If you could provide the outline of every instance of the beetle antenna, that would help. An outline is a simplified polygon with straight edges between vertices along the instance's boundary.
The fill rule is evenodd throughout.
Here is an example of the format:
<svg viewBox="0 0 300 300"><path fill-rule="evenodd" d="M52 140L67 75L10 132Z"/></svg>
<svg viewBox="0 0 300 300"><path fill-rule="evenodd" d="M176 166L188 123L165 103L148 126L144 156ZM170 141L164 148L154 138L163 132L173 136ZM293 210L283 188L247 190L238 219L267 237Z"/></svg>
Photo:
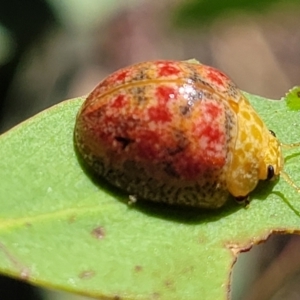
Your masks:
<svg viewBox="0 0 300 300"><path fill-rule="evenodd" d="M299 143L295 143L287 144L281 143L282 148L287 149L291 149L295 148L300 147L300 141Z"/></svg>
<svg viewBox="0 0 300 300"><path fill-rule="evenodd" d="M282 176L286 182L291 186L299 193L300 193L300 187L297 186L290 177L285 171L281 171L280 174L281 178Z"/></svg>
<svg viewBox="0 0 300 300"><path fill-rule="evenodd" d="M280 173L280 174L288 184L294 188L299 194L300 192L300 187L297 186L286 172L282 170ZM287 150L295 148L300 147L300 141L299 143L295 143L287 144L281 143L282 148L287 149Z"/></svg>

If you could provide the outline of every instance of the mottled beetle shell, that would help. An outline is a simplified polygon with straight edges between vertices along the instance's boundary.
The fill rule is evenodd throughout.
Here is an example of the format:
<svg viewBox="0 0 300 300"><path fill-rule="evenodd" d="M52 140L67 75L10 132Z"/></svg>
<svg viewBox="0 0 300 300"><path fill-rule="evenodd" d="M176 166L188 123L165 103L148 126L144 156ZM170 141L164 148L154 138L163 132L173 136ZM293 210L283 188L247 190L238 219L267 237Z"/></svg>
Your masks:
<svg viewBox="0 0 300 300"><path fill-rule="evenodd" d="M212 67L187 61L183 62L173 61L152 61L136 64L117 71L101 82L87 98L78 113L75 129L75 143L85 162L89 165L100 175L114 185L141 199L175 204L209 208L217 208L224 205L230 193L235 197L245 197L255 188L259 180L268 179L268 166L274 167L274 174L278 175L282 167L281 149L278 141L269 131L246 99L227 76Z"/></svg>

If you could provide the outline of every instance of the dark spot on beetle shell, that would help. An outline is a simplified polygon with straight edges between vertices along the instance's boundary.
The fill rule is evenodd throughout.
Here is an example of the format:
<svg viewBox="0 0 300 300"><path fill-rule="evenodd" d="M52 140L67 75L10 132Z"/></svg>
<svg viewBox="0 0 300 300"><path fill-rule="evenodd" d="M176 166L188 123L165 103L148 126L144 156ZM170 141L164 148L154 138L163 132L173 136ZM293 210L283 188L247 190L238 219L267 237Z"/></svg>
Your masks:
<svg viewBox="0 0 300 300"><path fill-rule="evenodd" d="M182 131L179 130L175 131L174 129L174 133L173 133L176 143L173 147L169 147L168 146L167 151L170 156L173 156L185 150L189 143L189 142L185 135Z"/></svg>
<svg viewBox="0 0 300 300"><path fill-rule="evenodd" d="M137 104L140 104L144 102L146 98L145 99L146 90L145 92L145 87L141 86L133 86L128 89L128 92L132 95L134 95L134 99L137 100Z"/></svg>
<svg viewBox="0 0 300 300"><path fill-rule="evenodd" d="M143 102L145 99L145 87L136 87L136 94L138 102L139 103Z"/></svg>
<svg viewBox="0 0 300 300"><path fill-rule="evenodd" d="M124 137L117 136L116 135L115 140L121 144L123 150L127 148L126 147L131 143L134 142L132 139Z"/></svg>
<svg viewBox="0 0 300 300"><path fill-rule="evenodd" d="M235 84L233 82L229 82L227 88L228 95L234 98L236 98L238 94L238 91Z"/></svg>
<svg viewBox="0 0 300 300"><path fill-rule="evenodd" d="M179 107L180 113L184 116L188 115L188 114L190 111L190 106L186 105L185 106L181 106Z"/></svg>
<svg viewBox="0 0 300 300"><path fill-rule="evenodd" d="M207 81L203 80L202 76L200 75L199 74L198 70L194 66L190 65L192 66L189 66L189 68L191 71L192 76L189 76L189 77L192 81L196 83L200 83L201 85L211 87L211 86Z"/></svg>
<svg viewBox="0 0 300 300"><path fill-rule="evenodd" d="M167 149L168 154L171 156L173 156L183 151L184 151L185 147L180 145L179 145L175 148L171 148Z"/></svg>
<svg viewBox="0 0 300 300"><path fill-rule="evenodd" d="M104 238L105 236L105 231L103 227L101 226L94 228L91 233L94 238L95 236L95 238L100 240Z"/></svg>
<svg viewBox="0 0 300 300"><path fill-rule="evenodd" d="M134 77L133 75L131 81L135 81L139 82L143 80L147 80L152 79L149 76L147 68L142 68L144 69L140 69L139 72L138 71Z"/></svg>
<svg viewBox="0 0 300 300"><path fill-rule="evenodd" d="M90 270L87 270L83 271L77 276L81 279L89 279L94 277L96 273L94 272L96 271Z"/></svg>
<svg viewBox="0 0 300 300"><path fill-rule="evenodd" d="M173 177L178 178L180 177L178 173L176 171L171 163L166 163L164 169L164 170L169 176Z"/></svg>
<svg viewBox="0 0 300 300"><path fill-rule="evenodd" d="M201 101L202 99L206 101L211 100L213 100L214 96L210 91L204 91L203 94L203 98L202 96Z"/></svg>

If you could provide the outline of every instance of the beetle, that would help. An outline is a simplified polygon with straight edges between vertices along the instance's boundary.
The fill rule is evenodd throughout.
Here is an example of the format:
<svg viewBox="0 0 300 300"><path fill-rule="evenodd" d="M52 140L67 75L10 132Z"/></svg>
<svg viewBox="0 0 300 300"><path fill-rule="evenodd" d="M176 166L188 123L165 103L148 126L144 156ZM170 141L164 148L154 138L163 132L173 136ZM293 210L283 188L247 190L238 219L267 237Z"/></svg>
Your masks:
<svg viewBox="0 0 300 300"><path fill-rule="evenodd" d="M191 61L177 61L160 60L139 63L116 71L103 80L88 96L77 114L74 134L76 147L85 162L97 173L113 185L126 191L136 198L172 204L206 208L217 208L223 206L230 194L240 202L248 202L248 196L255 188L260 180L272 180L281 174L299 192L300 190L283 171L282 145L273 132L269 130L247 99L230 79L223 73L215 68ZM291 147L300 146L294 143Z"/></svg>

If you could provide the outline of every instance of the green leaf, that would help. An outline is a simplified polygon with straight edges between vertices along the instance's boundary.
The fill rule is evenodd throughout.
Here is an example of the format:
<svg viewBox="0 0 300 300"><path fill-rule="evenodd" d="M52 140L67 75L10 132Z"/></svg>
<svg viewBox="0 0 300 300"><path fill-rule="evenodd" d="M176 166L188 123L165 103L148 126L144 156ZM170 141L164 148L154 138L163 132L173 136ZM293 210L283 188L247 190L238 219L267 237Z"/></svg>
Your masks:
<svg viewBox="0 0 300 300"><path fill-rule="evenodd" d="M238 252L249 248L255 243L267 238L270 233L278 231L290 233L300 230L300 195L282 179L273 183L262 182L251 196L252 200L247 208L237 205L231 198L224 208L214 211L185 209L148 203L127 204L128 196L107 186L104 182L98 181L84 172L74 150L73 141L73 130L76 114L84 99L80 98L62 103L30 119L0 137L0 272L40 285L108 299L226 299L229 293L230 272ZM291 143L300 140L300 125L298 112L290 110L284 101L271 101L247 94L253 105L268 125L282 142ZM300 160L300 149L295 149L284 153L286 160L285 170L296 182L300 182L299 164Z"/></svg>
<svg viewBox="0 0 300 300"><path fill-rule="evenodd" d="M287 105L289 109L299 111L300 109L300 86L295 86L295 87L289 90L285 97Z"/></svg>
<svg viewBox="0 0 300 300"><path fill-rule="evenodd" d="M278 0L268 1L270 0L255 0L251 1L247 0L225 0L227 1L219 0L208 1L200 0L193 0L189 1L184 1L179 5L177 10L174 13L174 17L173 17L175 25L180 26L202 25L208 23L212 21L217 17L222 15L226 15L238 12L257 13L261 14L264 13L272 8L277 4L282 4L282 1ZM288 7L288 4L299 4L299 0L289 0L284 2L284 6Z"/></svg>

